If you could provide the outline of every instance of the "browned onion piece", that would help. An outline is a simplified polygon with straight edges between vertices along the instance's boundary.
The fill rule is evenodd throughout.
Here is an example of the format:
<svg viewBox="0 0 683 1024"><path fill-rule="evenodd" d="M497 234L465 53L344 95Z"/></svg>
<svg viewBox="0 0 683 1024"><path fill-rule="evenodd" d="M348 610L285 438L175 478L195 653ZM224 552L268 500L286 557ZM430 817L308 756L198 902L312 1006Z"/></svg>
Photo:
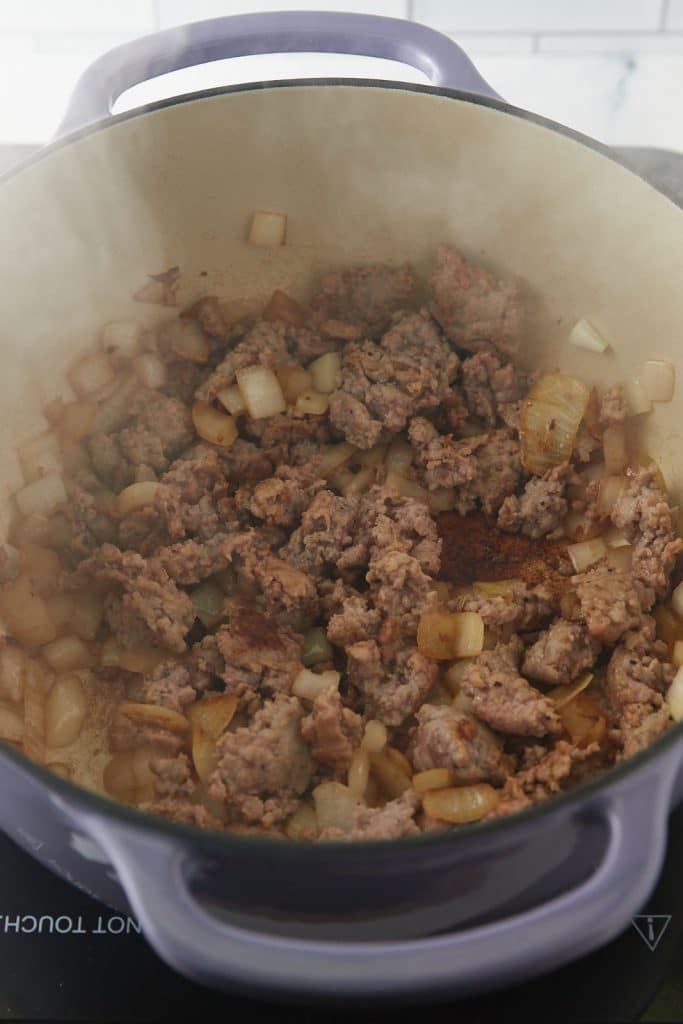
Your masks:
<svg viewBox="0 0 683 1024"><path fill-rule="evenodd" d="M540 476L548 470L570 460L579 427L589 400L590 390L582 381L565 374L553 373L541 377L533 387L523 404L521 418L522 461L525 468L535 475Z"/></svg>

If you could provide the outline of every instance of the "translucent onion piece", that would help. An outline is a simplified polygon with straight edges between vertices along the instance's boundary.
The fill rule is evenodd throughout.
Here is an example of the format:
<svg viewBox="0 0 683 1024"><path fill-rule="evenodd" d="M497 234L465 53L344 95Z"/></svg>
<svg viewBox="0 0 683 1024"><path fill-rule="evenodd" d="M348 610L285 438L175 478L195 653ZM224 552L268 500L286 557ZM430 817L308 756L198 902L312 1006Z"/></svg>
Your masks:
<svg viewBox="0 0 683 1024"><path fill-rule="evenodd" d="M675 386L675 367L672 363L661 360L650 360L643 363L640 378L646 398L653 402L670 402L673 397Z"/></svg>
<svg viewBox="0 0 683 1024"><path fill-rule="evenodd" d="M238 370L236 374L237 384L243 396L249 416L253 419L266 418L286 411L286 402L278 379L273 370L259 364L255 364Z"/></svg>
<svg viewBox="0 0 683 1024"><path fill-rule="evenodd" d="M94 658L90 649L80 637L73 635L58 637L43 647L41 654L50 666L57 672L62 672L91 667L94 663Z"/></svg>
<svg viewBox="0 0 683 1024"><path fill-rule="evenodd" d="M287 404L295 404L300 395L307 393L313 388L313 381L312 374L305 368L298 366L284 366L276 369L276 375L280 383L281 388Z"/></svg>
<svg viewBox="0 0 683 1024"><path fill-rule="evenodd" d="M622 474L628 464L628 454L624 427L620 424L615 424L607 427L603 434L603 446L605 469L608 474L613 475Z"/></svg>
<svg viewBox="0 0 683 1024"><path fill-rule="evenodd" d="M286 238L287 216L280 213L264 211L256 211L253 216L248 238L249 244L264 247L272 247L284 245Z"/></svg>
<svg viewBox="0 0 683 1024"><path fill-rule="evenodd" d="M380 720L370 720L366 723L363 737L362 744L365 749L372 753L379 753L386 747L388 740L388 735L386 726Z"/></svg>
<svg viewBox="0 0 683 1024"><path fill-rule="evenodd" d="M122 702L118 709L122 715L137 724L165 729L182 735L189 730L189 720L182 715L165 706L131 702Z"/></svg>
<svg viewBox="0 0 683 1024"><path fill-rule="evenodd" d="M153 505L161 485L155 481L142 481L132 484L125 488L118 496L118 510L120 514L125 516L136 510Z"/></svg>
<svg viewBox="0 0 683 1024"><path fill-rule="evenodd" d="M608 517L611 513L615 504L625 489L628 483L626 477L610 475L605 477L600 481L597 502L597 510L602 517Z"/></svg>
<svg viewBox="0 0 683 1024"><path fill-rule="evenodd" d="M362 748L355 751L352 756L348 771L347 781L348 787L355 796L361 801L364 797L368 782L370 770L370 762L367 750Z"/></svg>
<svg viewBox="0 0 683 1024"><path fill-rule="evenodd" d="M679 640L674 643L671 659L674 666L679 667L683 664L683 640Z"/></svg>
<svg viewBox="0 0 683 1024"><path fill-rule="evenodd" d="M110 796L127 803L135 801L138 787L137 779L134 766L133 753L129 751L116 753L103 769L103 783L105 790Z"/></svg>
<svg viewBox="0 0 683 1024"><path fill-rule="evenodd" d="M334 670L328 670L321 673L315 673L304 667L298 674L292 686L292 695L312 702L318 696L331 688L337 688L340 680L340 673Z"/></svg>
<svg viewBox="0 0 683 1024"><path fill-rule="evenodd" d="M230 415L235 416L241 415L247 411L246 405L241 392L235 384L218 392L216 396L221 403Z"/></svg>
<svg viewBox="0 0 683 1024"><path fill-rule="evenodd" d="M669 688L667 694L667 700L672 718L678 722L683 721L683 667L679 667Z"/></svg>
<svg viewBox="0 0 683 1024"><path fill-rule="evenodd" d="M452 612L437 610L423 613L419 622L417 636L417 646L421 653L428 657L438 660L449 660L461 657L470 657L483 651L484 635L484 621L477 612Z"/></svg>
<svg viewBox="0 0 683 1024"><path fill-rule="evenodd" d="M66 502L67 497L62 476L58 472L50 471L40 478L33 481L17 492L15 496L18 508L23 517L33 513L48 515L60 505Z"/></svg>
<svg viewBox="0 0 683 1024"><path fill-rule="evenodd" d="M378 784L382 792L390 799L394 799L398 797L406 790L411 787L411 776L388 755L388 749L378 753L369 752L370 763L372 775Z"/></svg>
<svg viewBox="0 0 683 1024"><path fill-rule="evenodd" d="M21 570L29 576L32 588L42 595L52 592L56 587L58 578L62 569L59 557L55 551L29 542L25 542L20 545L19 554L19 565Z"/></svg>
<svg viewBox="0 0 683 1024"><path fill-rule="evenodd" d="M634 377L625 381L622 386L624 399L629 409L630 415L634 416L649 413L652 409L652 404L646 392L640 379Z"/></svg>
<svg viewBox="0 0 683 1024"><path fill-rule="evenodd" d="M121 650L112 646L108 648L109 655L116 660L111 663L118 665L127 671L142 674L150 673L163 661L169 657L168 652L153 647L143 648L134 648ZM103 664L108 664L103 659Z"/></svg>
<svg viewBox="0 0 683 1024"><path fill-rule="evenodd" d="M216 768L217 762L217 756L215 746L215 740L211 739L200 727L193 728L192 737L192 756L196 772L201 782L206 783Z"/></svg>
<svg viewBox="0 0 683 1024"><path fill-rule="evenodd" d="M447 769L438 768L423 771L415 774L412 779L413 787L418 793L424 793L430 790L436 789L440 789L452 786L453 781L451 774Z"/></svg>
<svg viewBox="0 0 683 1024"><path fill-rule="evenodd" d="M285 833L290 840L309 841L317 838L319 831L317 816L314 807L303 801L289 818L285 825Z"/></svg>
<svg viewBox="0 0 683 1024"><path fill-rule="evenodd" d="M149 282L133 295L133 301L156 304L166 306L176 306L176 292L180 283L180 269L177 265L159 274L149 275Z"/></svg>
<svg viewBox="0 0 683 1024"><path fill-rule="evenodd" d="M0 591L0 616L12 636L21 644L28 647L40 646L55 639L57 630L49 614L44 600L34 591L29 575L23 573Z"/></svg>
<svg viewBox="0 0 683 1024"><path fill-rule="evenodd" d="M676 614L683 620L683 581L675 587L671 595L670 601L671 607Z"/></svg>
<svg viewBox="0 0 683 1024"><path fill-rule="evenodd" d="M90 641L94 640L101 624L104 612L104 598L99 594L87 591L75 592L71 597L72 610L69 619L69 625L72 631L83 640Z"/></svg>
<svg viewBox="0 0 683 1024"><path fill-rule="evenodd" d="M652 613L657 625L657 636L661 640L672 650L676 641L683 640L683 623L680 618L676 615L668 605L660 604L655 607Z"/></svg>
<svg viewBox="0 0 683 1024"><path fill-rule="evenodd" d="M211 740L215 741L221 736L232 720L238 705L238 700L233 694L207 694L198 701L190 706L187 713L193 728L200 728Z"/></svg>
<svg viewBox="0 0 683 1024"><path fill-rule="evenodd" d="M580 319L571 330L568 339L571 344L594 352L601 353L605 352L609 346L609 344L593 325L587 319Z"/></svg>
<svg viewBox="0 0 683 1024"><path fill-rule="evenodd" d="M131 358L137 353L142 333L142 326L135 321L119 321L106 324L102 329L100 337L101 347L110 355L114 355L124 359Z"/></svg>
<svg viewBox="0 0 683 1024"><path fill-rule="evenodd" d="M343 466L348 463L356 451L356 449L348 443L344 442L339 444L330 445L321 449L321 456L317 466L317 474L322 477L327 477Z"/></svg>
<svg viewBox="0 0 683 1024"><path fill-rule="evenodd" d="M341 368L341 356L339 352L329 352L324 354L309 364L308 369L312 375L313 381L313 387L319 392L328 394L335 390L337 386L337 378Z"/></svg>
<svg viewBox="0 0 683 1024"><path fill-rule="evenodd" d="M385 488L394 490L400 495L406 497L410 497L429 505L429 492L414 481L402 476L395 471L389 470L386 475Z"/></svg>
<svg viewBox="0 0 683 1024"><path fill-rule="evenodd" d="M86 698L82 682L77 674L71 673L57 678L50 690L46 700L45 714L46 744L51 747L62 747L74 742L80 733L86 715L87 707Z"/></svg>
<svg viewBox="0 0 683 1024"><path fill-rule="evenodd" d="M528 471L539 476L548 470L570 460L579 426L589 399L590 390L582 381L567 375L556 373L541 377L534 386L523 404L521 418L522 462Z"/></svg>
<svg viewBox="0 0 683 1024"><path fill-rule="evenodd" d="M313 390L302 393L297 397L295 405L296 411L302 414L313 415L324 415L329 410L329 396Z"/></svg>
<svg viewBox="0 0 683 1024"><path fill-rule="evenodd" d="M181 317L165 324L162 330L162 337L176 355L181 359L200 365L205 364L208 360L210 350L208 340L197 322L187 317Z"/></svg>
<svg viewBox="0 0 683 1024"><path fill-rule="evenodd" d="M24 700L24 729L23 748L28 757L42 764L45 759L45 711L46 691L52 679L46 668L43 672L37 664L31 663L25 677Z"/></svg>
<svg viewBox="0 0 683 1024"><path fill-rule="evenodd" d="M449 511L456 507L456 492L454 487L441 487L428 492L428 496L427 500L430 510L434 514L438 514L442 512Z"/></svg>
<svg viewBox="0 0 683 1024"><path fill-rule="evenodd" d="M478 594L490 597L502 596L508 599L513 599L520 589L520 581L513 579L505 579L507 580L487 581L476 581L473 585L473 590Z"/></svg>
<svg viewBox="0 0 683 1024"><path fill-rule="evenodd" d="M631 542L614 524L609 524L606 529L603 535L608 548L618 548L620 547L629 546Z"/></svg>
<svg viewBox="0 0 683 1024"><path fill-rule="evenodd" d="M567 546L568 553L576 573L580 573L590 566L595 564L605 558L607 553L607 547L602 537L597 537L592 539L583 541Z"/></svg>
<svg viewBox="0 0 683 1024"><path fill-rule="evenodd" d="M558 708L561 708L588 687L593 678L593 673L587 672L582 675L574 682L569 684L557 686L547 692L546 696L555 702Z"/></svg>
<svg viewBox="0 0 683 1024"><path fill-rule="evenodd" d="M310 667L319 663L329 661L333 658L334 651L330 643L327 638L324 627L314 627L305 634L301 652L301 660L306 667Z"/></svg>
<svg viewBox="0 0 683 1024"><path fill-rule="evenodd" d="M633 548L630 546L618 546L620 547L608 548L607 555L607 564L610 568L625 571L630 571L632 567L633 555Z"/></svg>
<svg viewBox="0 0 683 1024"><path fill-rule="evenodd" d="M389 447L385 444L374 445L374 447L358 453L356 459L359 465L373 467L383 464Z"/></svg>
<svg viewBox="0 0 683 1024"><path fill-rule="evenodd" d="M208 403L201 401L196 401L192 408L192 417L195 428L200 437L214 444L224 447L229 447L234 441L238 434L235 422L231 416L217 410Z"/></svg>
<svg viewBox="0 0 683 1024"><path fill-rule="evenodd" d="M61 437L76 440L81 439L91 432L92 426L98 411L97 402L86 400L65 404L58 430Z"/></svg>
<svg viewBox="0 0 683 1024"><path fill-rule="evenodd" d="M7 741L19 744L23 741L24 729L24 723L21 714L15 709L0 704L0 741Z"/></svg>
<svg viewBox="0 0 683 1024"><path fill-rule="evenodd" d="M95 352L84 357L67 373L67 377L77 395L82 398L97 397L106 392L115 380L115 370L105 352Z"/></svg>
<svg viewBox="0 0 683 1024"><path fill-rule="evenodd" d="M159 389L164 387L167 382L167 372L165 364L156 353L147 352L142 354L133 360L133 369L138 379L143 386L152 389Z"/></svg>
<svg viewBox="0 0 683 1024"><path fill-rule="evenodd" d="M463 676L472 659L466 658L455 662L446 669L442 676L442 683L448 689L453 697L459 693Z"/></svg>
<svg viewBox="0 0 683 1024"><path fill-rule="evenodd" d="M121 427L130 416L130 404L133 396L139 388L139 382L136 374L126 374L117 388L99 405L90 427L90 433L99 432L109 433Z"/></svg>
<svg viewBox="0 0 683 1024"><path fill-rule="evenodd" d="M401 439L397 439L390 444L387 453L385 461L386 467L388 472L393 472L404 475L408 470L412 464L414 453L412 446L406 441Z"/></svg>
<svg viewBox="0 0 683 1024"><path fill-rule="evenodd" d="M49 471L62 472L62 460L59 440L56 434L48 432L26 442L18 448L18 453L21 466L26 482L30 482L44 475Z"/></svg>
<svg viewBox="0 0 683 1024"><path fill-rule="evenodd" d="M212 580L205 580L190 592L190 596L195 614L208 630L223 618L225 611L225 596L219 585Z"/></svg>
<svg viewBox="0 0 683 1024"><path fill-rule="evenodd" d="M337 829L343 832L349 832L353 827L356 809L360 806L358 799L348 787L336 782L324 782L314 788L312 794L317 822L321 831L330 828Z"/></svg>
<svg viewBox="0 0 683 1024"><path fill-rule="evenodd" d="M361 494L368 490L375 480L375 473L372 467L365 466L354 473L342 470L341 474L334 478L330 478L330 484L333 488L338 489L343 496L349 496L355 494Z"/></svg>
<svg viewBox="0 0 683 1024"><path fill-rule="evenodd" d="M423 808L428 816L454 824L466 824L480 820L497 807L500 797L499 792L487 784L482 783L474 785L452 788L443 788L427 791L422 798Z"/></svg>
<svg viewBox="0 0 683 1024"><path fill-rule="evenodd" d="M0 648L0 697L12 703L18 703L23 699L24 683L29 660L25 652L18 647L8 643L4 643Z"/></svg>
<svg viewBox="0 0 683 1024"><path fill-rule="evenodd" d="M572 742L578 746L585 747L594 742L600 743L606 734L606 720L595 700L587 694L582 693L561 708L559 712L564 727L569 734Z"/></svg>
<svg viewBox="0 0 683 1024"><path fill-rule="evenodd" d="M307 310L299 303L281 290L277 289L273 294L264 308L261 318L266 321L281 321L295 328L300 328L305 324L308 318Z"/></svg>

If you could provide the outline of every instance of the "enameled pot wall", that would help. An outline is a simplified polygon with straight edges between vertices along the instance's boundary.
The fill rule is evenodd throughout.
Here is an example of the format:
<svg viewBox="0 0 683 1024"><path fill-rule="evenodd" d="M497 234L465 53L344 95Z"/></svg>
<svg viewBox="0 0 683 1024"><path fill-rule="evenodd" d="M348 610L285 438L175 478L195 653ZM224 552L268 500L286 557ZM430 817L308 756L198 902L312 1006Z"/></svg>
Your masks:
<svg viewBox="0 0 683 1024"><path fill-rule="evenodd" d="M113 318L158 321L163 311L131 302L148 275L178 264L182 270L182 303L208 293L265 298L277 287L303 298L326 269L355 262L408 260L424 273L439 242L451 242L471 258L522 281L529 312L524 358L531 367L561 368L603 385L635 373L646 355L679 362L683 211L588 141L495 101L442 88L366 82L298 82L214 91L105 121L56 144L0 184L0 295L3 372L0 382L0 516L6 529L12 493L22 482L14 451L17 443L46 427L39 409L58 393L69 394L63 370L93 345L99 325ZM464 993L530 976L590 950L615 935L644 902L656 878L665 845L667 812L683 794L681 734L678 727L636 760L595 783L508 821L395 843L302 845L211 835L145 818L50 776L11 752L1 752L0 826L47 864L113 905L131 906L156 950L177 969L208 984L332 996ZM204 38L242 39L240 52L267 33L260 51L286 48L266 32L275 22L307 42L290 49L334 48L315 44L315 28L335 26L319 14L221 19ZM680 454L683 390L643 423L643 446L657 458L674 495L683 493ZM405 23L344 16L347 33L334 49L388 54L375 39L406 38ZM250 216L260 208L288 215L287 245L266 251L245 244ZM568 329L585 315L614 343L603 357L567 347ZM176 35L175 64L196 62ZM429 38L417 33L412 52L429 50ZM478 87L470 65L467 84Z"/></svg>

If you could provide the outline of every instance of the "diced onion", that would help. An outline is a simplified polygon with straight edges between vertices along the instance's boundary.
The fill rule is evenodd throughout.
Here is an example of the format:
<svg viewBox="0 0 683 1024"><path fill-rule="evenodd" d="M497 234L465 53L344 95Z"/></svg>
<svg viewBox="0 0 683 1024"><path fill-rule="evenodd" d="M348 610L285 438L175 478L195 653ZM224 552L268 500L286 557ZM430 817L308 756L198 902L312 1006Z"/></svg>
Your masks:
<svg viewBox="0 0 683 1024"><path fill-rule="evenodd" d="M314 627L305 634L301 652L301 660L306 667L310 667L321 662L330 661L333 657L333 649L327 638L324 627Z"/></svg>
<svg viewBox="0 0 683 1024"><path fill-rule="evenodd" d="M72 631L83 640L88 641L94 640L101 624L104 612L104 598L99 594L83 590L75 593L71 598L72 610L69 619L69 625Z"/></svg>
<svg viewBox="0 0 683 1024"><path fill-rule="evenodd" d="M670 602L673 611L683 620L683 581L675 587L671 595Z"/></svg>
<svg viewBox="0 0 683 1024"><path fill-rule="evenodd" d="M29 483L16 493L15 497L21 516L27 516L33 513L48 515L58 506L66 502L67 496L62 477L57 471L50 471L43 476Z"/></svg>
<svg viewBox="0 0 683 1024"><path fill-rule="evenodd" d="M138 350L143 327L139 323L132 321L118 321L106 324L102 329L100 337L101 347L110 355L114 355L125 359L133 357Z"/></svg>
<svg viewBox="0 0 683 1024"><path fill-rule="evenodd" d="M570 460L579 426L583 417L591 391L581 380L564 374L554 373L541 377L533 387L523 404L521 418L522 461L525 468L535 475L540 476L548 470Z"/></svg>
<svg viewBox="0 0 683 1024"><path fill-rule="evenodd" d="M59 433L62 438L78 440L86 436L92 429L92 425L98 411L97 402L86 400L70 403L64 406L63 413L59 425Z"/></svg>
<svg viewBox="0 0 683 1024"><path fill-rule="evenodd" d="M286 237L287 218L285 214L265 211L256 211L253 216L248 238L249 244L264 247L284 246Z"/></svg>
<svg viewBox="0 0 683 1024"><path fill-rule="evenodd" d="M375 473L373 468L368 466L364 466L355 473L349 473L347 478L341 482L339 489L342 495L345 497L355 494L361 494L368 490L375 480Z"/></svg>
<svg viewBox="0 0 683 1024"><path fill-rule="evenodd" d="M201 782L206 783L216 768L217 758L215 740L211 739L201 728L195 727L192 733L192 757L196 772Z"/></svg>
<svg viewBox="0 0 683 1024"><path fill-rule="evenodd" d="M316 468L318 475L322 477L327 477L350 461L356 450L353 446L346 442L338 444L330 445L321 449L322 453Z"/></svg>
<svg viewBox="0 0 683 1024"><path fill-rule="evenodd" d="M353 827L356 809L360 806L358 799L348 787L336 782L323 782L314 788L312 794L317 822L320 830L331 829L337 829L343 832L349 832Z"/></svg>
<svg viewBox="0 0 683 1024"><path fill-rule="evenodd" d="M394 490L401 496L413 498L426 504L429 504L429 492L414 481L403 476L392 470L386 473L385 488Z"/></svg>
<svg viewBox="0 0 683 1024"><path fill-rule="evenodd" d="M583 541L567 546L568 553L576 573L581 573L590 566L595 564L606 557L607 551L606 545L602 537L597 537L592 539Z"/></svg>
<svg viewBox="0 0 683 1024"><path fill-rule="evenodd" d="M208 360L210 350L208 341L201 328L196 321L187 317L180 317L165 324L162 330L162 338L179 358L199 365L205 364Z"/></svg>
<svg viewBox="0 0 683 1024"><path fill-rule="evenodd" d="M278 379L274 371L260 364L255 364L238 370L236 374L237 384L243 396L249 416L253 419L260 419L269 417L286 411L286 402Z"/></svg>
<svg viewBox="0 0 683 1024"><path fill-rule="evenodd" d="M12 636L20 643L28 647L40 646L55 639L57 632L55 625L50 617L44 600L34 591L29 574L21 573L17 578L3 588L0 594L0 616Z"/></svg>
<svg viewBox="0 0 683 1024"><path fill-rule="evenodd" d="M166 366L156 353L146 352L135 358L132 363L133 369L141 384L145 387L152 389L159 389L164 387L167 382L167 373Z"/></svg>
<svg viewBox="0 0 683 1024"><path fill-rule="evenodd" d="M329 410L329 396L313 390L309 390L299 395L296 400L295 407L296 411L303 414L312 415L323 415Z"/></svg>
<svg viewBox="0 0 683 1024"><path fill-rule="evenodd" d="M632 567L633 553L633 548L630 546L619 546L621 547L608 548L607 555L607 564L610 568L625 571L630 571Z"/></svg>
<svg viewBox="0 0 683 1024"><path fill-rule="evenodd" d="M653 609L652 614L655 620L657 627L657 636L672 650L675 642L679 640L683 640L683 623L680 618L676 615L668 605L660 604Z"/></svg>
<svg viewBox="0 0 683 1024"><path fill-rule="evenodd" d="M430 790L446 788L452 786L453 780L451 774L447 769L438 768L423 771L415 774L412 779L413 788L419 793L424 793Z"/></svg>
<svg viewBox="0 0 683 1024"><path fill-rule="evenodd" d="M25 679L24 696L24 726L23 749L27 756L39 763L43 763L45 759L45 709L46 691L51 678L47 670L41 671L35 663L30 663Z"/></svg>
<svg viewBox="0 0 683 1024"><path fill-rule="evenodd" d="M304 667L297 676L292 686L292 694L298 698L313 701L318 696L331 688L337 688L340 680L340 673L334 670L327 670L320 673L315 673Z"/></svg>
<svg viewBox="0 0 683 1024"><path fill-rule="evenodd" d="M605 352L609 344L596 328L587 319L580 319L571 330L568 339L571 344L594 352L601 353Z"/></svg>
<svg viewBox="0 0 683 1024"><path fill-rule="evenodd" d="M195 614L207 629L211 628L221 620L225 613L225 596L218 584L212 580L204 580L189 593Z"/></svg>
<svg viewBox="0 0 683 1024"><path fill-rule="evenodd" d="M606 732L606 720L595 700L589 694L581 693L566 704L559 711L561 720L573 743L583 748L594 742L601 742Z"/></svg>
<svg viewBox="0 0 683 1024"><path fill-rule="evenodd" d="M406 473L412 464L414 453L412 446L406 441L401 439L397 439L390 444L386 455L385 464L388 472L392 472L402 475Z"/></svg>
<svg viewBox="0 0 683 1024"><path fill-rule="evenodd" d="M503 579L505 580L483 581L476 581L473 585L473 589L476 593L491 597L501 596L507 599L511 599L515 597L520 588L520 582L515 579Z"/></svg>
<svg viewBox="0 0 683 1024"><path fill-rule="evenodd" d="M125 670L134 673L147 674L153 671L160 663L168 658L168 653L153 647L131 648L123 650L116 650L110 646L111 656L116 658L115 663ZM103 659L103 664L107 663Z"/></svg>
<svg viewBox="0 0 683 1024"><path fill-rule="evenodd" d="M138 786L136 774L134 768L133 754L129 751L116 753L105 766L103 773L103 784L107 793L117 799L126 802L135 802Z"/></svg>
<svg viewBox="0 0 683 1024"><path fill-rule="evenodd" d="M385 459L388 448L387 444L378 444L372 448L362 451L357 454L356 459L359 465L373 467L383 464Z"/></svg>
<svg viewBox="0 0 683 1024"><path fill-rule="evenodd" d="M0 581L4 582L14 579L18 574L20 566L20 557L18 549L12 544L6 542L0 546ZM40 521L44 517L35 517ZM41 539L44 539L45 534L41 534Z"/></svg>
<svg viewBox="0 0 683 1024"><path fill-rule="evenodd" d="M640 379L642 384L643 391L647 399L653 402L670 402L673 397L675 386L675 368L672 363L661 360L648 360L643 363Z"/></svg>
<svg viewBox="0 0 683 1024"><path fill-rule="evenodd" d="M132 484L125 488L118 496L118 510L120 514L125 516L136 510L153 505L153 504L161 486L157 481L141 481Z"/></svg>
<svg viewBox="0 0 683 1024"><path fill-rule="evenodd" d="M426 703L437 706L441 706L450 705L452 702L452 696L448 689L439 682L436 682L426 697Z"/></svg>
<svg viewBox="0 0 683 1024"><path fill-rule="evenodd" d="M43 647L41 653L44 658L53 669L58 672L63 672L90 667L95 663L92 653L87 645L80 637L73 635L68 635L54 639Z"/></svg>
<svg viewBox="0 0 683 1024"><path fill-rule="evenodd" d="M390 799L395 799L411 787L411 776L388 755L388 747L380 753L369 752L372 775L385 795Z"/></svg>
<svg viewBox="0 0 683 1024"><path fill-rule="evenodd" d="M615 504L625 489L628 483L626 477L610 475L605 477L599 482L599 486L597 504L597 509L600 515L607 518L611 513Z"/></svg>
<svg viewBox="0 0 683 1024"><path fill-rule="evenodd" d="M319 832L317 816L314 807L303 801L288 819L285 825L285 833L290 840L309 841L317 838Z"/></svg>
<svg viewBox="0 0 683 1024"><path fill-rule="evenodd" d="M25 542L20 545L19 558L20 569L30 578L31 585L34 590L42 595L54 591L59 576L62 570L60 559L55 551L29 542Z"/></svg>
<svg viewBox="0 0 683 1024"><path fill-rule="evenodd" d="M650 412L652 408L652 403L645 390L641 380L635 377L627 380L622 384L623 396L625 401L629 409L629 414L633 416L639 415Z"/></svg>
<svg viewBox="0 0 683 1024"><path fill-rule="evenodd" d="M436 514L454 509L456 506L456 495L455 488L451 487L441 487L428 492L428 503L431 513Z"/></svg>
<svg viewBox="0 0 683 1024"><path fill-rule="evenodd" d="M45 597L45 602L49 615L59 632L63 631L70 622L74 607L73 600L69 594L58 592Z"/></svg>
<svg viewBox="0 0 683 1024"><path fill-rule="evenodd" d="M352 756L348 771L347 780L348 787L355 796L361 801L364 797L369 778L370 768L370 762L368 754L366 750L362 748L355 751Z"/></svg>
<svg viewBox="0 0 683 1024"><path fill-rule="evenodd" d="M45 713L46 744L51 747L62 747L74 742L80 733L87 711L86 698L81 680L77 674L72 673L56 678L46 700Z"/></svg>
<svg viewBox="0 0 683 1024"><path fill-rule="evenodd" d="M386 726L380 720L368 720L365 726L362 745L369 753L379 753L386 747L388 740L388 735Z"/></svg>
<svg viewBox="0 0 683 1024"><path fill-rule="evenodd" d="M588 687L593 678L593 674L587 671L572 683L558 686L547 692L546 696L555 702L557 707L561 708Z"/></svg>
<svg viewBox="0 0 683 1024"><path fill-rule="evenodd" d="M603 535L608 548L617 548L627 546L629 546L631 542L614 524L609 524L606 529Z"/></svg>
<svg viewBox="0 0 683 1024"><path fill-rule="evenodd" d="M313 377L313 386L316 391L328 394L335 390L337 386L337 377L341 368L341 357L339 352L329 352L324 354L309 364L308 368Z"/></svg>
<svg viewBox="0 0 683 1024"><path fill-rule="evenodd" d="M230 415L235 416L239 416L246 412L247 408L240 390L235 384L218 392L216 396L221 403Z"/></svg>
<svg viewBox="0 0 683 1024"><path fill-rule="evenodd" d="M455 662L446 669L442 676L442 683L453 696L457 695L460 691L462 680L468 666L472 660L471 658L466 658Z"/></svg>
<svg viewBox="0 0 683 1024"><path fill-rule="evenodd" d="M266 321L281 321L292 327L299 328L305 324L308 318L308 313L304 307L281 290L277 289L272 295L263 310L262 319Z"/></svg>
<svg viewBox="0 0 683 1024"><path fill-rule="evenodd" d="M679 667L669 688L667 694L667 700L672 718L678 722L683 721L683 667Z"/></svg>
<svg viewBox="0 0 683 1024"><path fill-rule="evenodd" d="M0 697L12 703L19 703L23 696L25 678L28 667L28 656L20 648L5 642L0 648Z"/></svg>
<svg viewBox="0 0 683 1024"><path fill-rule="evenodd" d="M48 432L26 442L18 448L18 453L21 466L26 481L31 482L51 471L62 473L62 461L59 440L56 434Z"/></svg>
<svg viewBox="0 0 683 1024"><path fill-rule="evenodd" d="M474 785L451 788L442 788L430 790L424 793L422 797L423 808L428 816L454 824L466 824L480 820L497 807L500 797L499 792L485 782Z"/></svg>
<svg viewBox="0 0 683 1024"><path fill-rule="evenodd" d="M671 659L674 666L679 667L683 664L683 640L677 640L674 644Z"/></svg>
<svg viewBox="0 0 683 1024"><path fill-rule="evenodd" d="M23 741L24 727L23 717L14 709L0 704L0 740L19 744Z"/></svg>
<svg viewBox="0 0 683 1024"><path fill-rule="evenodd" d="M115 371L106 353L102 352L95 352L84 357L67 373L67 377L78 396L82 398L98 397L110 387L115 379Z"/></svg>
<svg viewBox="0 0 683 1024"><path fill-rule="evenodd" d="M220 412L208 403L201 401L196 401L192 408L192 417L195 428L200 437L214 444L224 447L229 447L237 437L238 433L234 419L228 414Z"/></svg>
<svg viewBox="0 0 683 1024"><path fill-rule="evenodd" d="M109 433L121 427L130 416L130 408L131 400L139 387L138 379L135 374L126 374L119 385L99 406L90 426L90 433L98 432Z"/></svg>
<svg viewBox="0 0 683 1024"><path fill-rule="evenodd" d="M484 635L484 622L478 612L452 612L437 610L424 612L420 618L417 634L417 645L420 652L426 656L439 660L450 660L456 658L473 656L483 651Z"/></svg>
<svg viewBox="0 0 683 1024"><path fill-rule="evenodd" d="M238 700L233 694L207 694L198 701L190 706L187 713L193 727L199 728L213 741L217 740L227 728L233 717L238 705Z"/></svg>
<svg viewBox="0 0 683 1024"><path fill-rule="evenodd" d="M300 395L307 393L313 388L313 378L311 373L306 369L300 366L281 366L276 371L276 375L280 383L281 388L287 404L295 404Z"/></svg>
<svg viewBox="0 0 683 1024"><path fill-rule="evenodd" d="M165 729L180 734L187 732L189 728L189 723L187 718L175 711L165 706L131 702L122 702L119 706L118 711L131 721L139 725Z"/></svg>
<svg viewBox="0 0 683 1024"><path fill-rule="evenodd" d="M603 434L603 446L605 469L608 474L613 475L622 474L628 464L628 454L624 427L620 424L614 424L606 428Z"/></svg>

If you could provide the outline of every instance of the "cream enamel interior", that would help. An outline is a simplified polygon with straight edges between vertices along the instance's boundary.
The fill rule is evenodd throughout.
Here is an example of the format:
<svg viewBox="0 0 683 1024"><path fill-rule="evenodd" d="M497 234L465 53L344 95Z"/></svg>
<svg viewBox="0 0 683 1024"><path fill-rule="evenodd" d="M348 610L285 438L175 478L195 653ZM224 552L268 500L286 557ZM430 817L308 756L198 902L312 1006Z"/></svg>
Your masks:
<svg viewBox="0 0 683 1024"><path fill-rule="evenodd" d="M130 299L151 274L178 263L183 275L182 303L216 291L223 296L265 298L278 286L302 298L323 270L357 261L410 261L425 272L438 242L451 242L471 258L522 280L530 318L523 357L530 367L559 368L604 385L637 373L644 357L677 361L683 313L683 211L632 173L575 140L527 120L484 106L424 92L372 86L303 86L247 90L195 99L131 117L56 149L0 185L0 216L4 243L0 252L0 337L4 367L0 382L0 525L6 529L11 507L9 495L23 483L15 454L17 443L47 428L40 407L58 394L71 395L63 372L96 342L99 327L108 320L135 318L151 324L170 312ZM683 384L671 403L640 419L647 434L642 445L658 460L673 493L683 491L679 458ZM259 208L288 214L287 245L273 251L245 244L251 213ZM565 343L570 327L581 315L591 320L614 345L607 356L584 352Z"/></svg>

